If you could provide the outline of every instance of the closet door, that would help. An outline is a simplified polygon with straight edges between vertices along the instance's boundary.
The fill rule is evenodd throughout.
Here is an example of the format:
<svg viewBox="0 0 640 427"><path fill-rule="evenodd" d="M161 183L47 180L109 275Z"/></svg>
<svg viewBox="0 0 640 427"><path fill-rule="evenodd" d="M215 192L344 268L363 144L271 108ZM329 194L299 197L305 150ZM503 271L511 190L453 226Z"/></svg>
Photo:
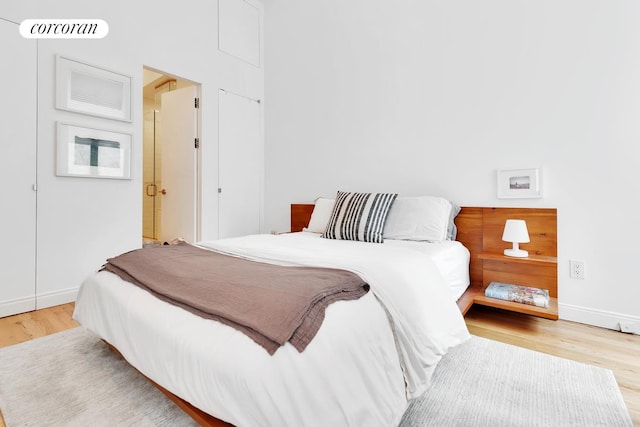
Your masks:
<svg viewBox="0 0 640 427"><path fill-rule="evenodd" d="M264 164L264 152L260 129L260 105L257 101L220 90L219 97L219 238L233 237L259 233L261 224Z"/></svg>
<svg viewBox="0 0 640 427"><path fill-rule="evenodd" d="M36 115L37 104L36 93L37 78L36 41L25 39L20 36L17 24L0 19L0 51L4 63L0 70L1 81L5 82L0 100L0 115L2 122L0 129L0 145L3 151L3 159L0 173L2 208L0 212L0 237L2 241L0 248L0 317L35 309L35 274L36 216Z"/></svg>

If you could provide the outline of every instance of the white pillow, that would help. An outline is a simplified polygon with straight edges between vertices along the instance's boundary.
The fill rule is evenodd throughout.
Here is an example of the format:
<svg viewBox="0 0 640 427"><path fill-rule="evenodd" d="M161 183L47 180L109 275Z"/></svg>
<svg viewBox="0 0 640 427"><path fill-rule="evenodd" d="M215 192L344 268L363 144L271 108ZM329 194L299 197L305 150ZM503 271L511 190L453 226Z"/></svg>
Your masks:
<svg viewBox="0 0 640 427"><path fill-rule="evenodd" d="M306 231L320 234L324 232L331 216L335 202L335 199L318 198L315 203L315 205L307 228L303 229Z"/></svg>
<svg viewBox="0 0 640 427"><path fill-rule="evenodd" d="M389 212L383 234L384 239L408 240L441 242L447 239L447 233L452 207L451 203L444 198L429 196L418 196L416 197L397 197Z"/></svg>

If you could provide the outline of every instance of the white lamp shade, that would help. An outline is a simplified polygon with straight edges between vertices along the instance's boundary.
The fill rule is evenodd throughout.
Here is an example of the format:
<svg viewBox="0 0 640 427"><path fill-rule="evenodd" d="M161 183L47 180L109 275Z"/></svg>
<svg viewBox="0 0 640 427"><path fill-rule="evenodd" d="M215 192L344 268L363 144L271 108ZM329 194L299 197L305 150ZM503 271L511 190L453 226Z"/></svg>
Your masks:
<svg viewBox="0 0 640 427"><path fill-rule="evenodd" d="M512 242L525 243L530 242L530 240L526 223L524 220L508 219L506 222L502 238L502 240L508 242Z"/></svg>
<svg viewBox="0 0 640 427"><path fill-rule="evenodd" d="M525 220L509 219L506 221L502 239L504 241L513 243L513 248L504 250L504 255L515 257L528 257L528 251L519 249L519 243L526 243L530 242L529 234Z"/></svg>

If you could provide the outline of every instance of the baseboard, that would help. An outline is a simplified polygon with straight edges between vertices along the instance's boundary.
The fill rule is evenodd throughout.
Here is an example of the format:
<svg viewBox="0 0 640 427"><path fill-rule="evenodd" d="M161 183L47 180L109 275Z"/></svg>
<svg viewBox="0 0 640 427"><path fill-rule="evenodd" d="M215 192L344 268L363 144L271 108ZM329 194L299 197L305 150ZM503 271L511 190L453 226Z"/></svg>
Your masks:
<svg viewBox="0 0 640 427"><path fill-rule="evenodd" d="M0 318L17 314L68 303L76 300L77 295L79 288L71 288L53 292L39 294L35 296L31 296L7 301L0 301Z"/></svg>
<svg viewBox="0 0 640 427"><path fill-rule="evenodd" d="M52 292L38 294L36 298L36 308L40 309L60 305L75 301L76 299L79 288L70 288Z"/></svg>
<svg viewBox="0 0 640 427"><path fill-rule="evenodd" d="M32 311L36 309L36 299L34 295L29 297L21 298L8 301L4 301L0 302L0 317L4 317L25 312Z"/></svg>
<svg viewBox="0 0 640 427"><path fill-rule="evenodd" d="M606 311L559 303L558 306L560 319L596 326L614 330L620 331L620 322L626 322L637 326L636 331L640 331L640 317Z"/></svg>

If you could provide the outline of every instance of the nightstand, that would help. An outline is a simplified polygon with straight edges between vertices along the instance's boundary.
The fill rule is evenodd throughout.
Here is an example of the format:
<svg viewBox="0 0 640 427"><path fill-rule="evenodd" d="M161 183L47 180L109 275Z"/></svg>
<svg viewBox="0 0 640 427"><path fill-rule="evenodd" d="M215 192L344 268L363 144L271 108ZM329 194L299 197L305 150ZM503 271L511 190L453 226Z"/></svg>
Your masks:
<svg viewBox="0 0 640 427"><path fill-rule="evenodd" d="M557 283L557 208L511 208L463 207L455 220L458 229L457 238L470 252L470 264L469 273L471 285L457 301L458 306L464 315L474 303L554 319L558 319ZM548 289L550 296L550 308L544 308L484 297L484 289L492 281ZM506 244L501 238L507 219L521 219L526 221L531 243L526 243L522 249L528 250L529 258L506 257L503 253Z"/></svg>
<svg viewBox="0 0 640 427"><path fill-rule="evenodd" d="M477 258L482 261L482 286L474 297L474 303L551 319L558 320L557 281L557 257L531 255L526 258L519 258L509 257L501 254L481 252ZM507 283L523 286L529 286L548 290L550 299L548 308L484 297L484 289L493 281Z"/></svg>

